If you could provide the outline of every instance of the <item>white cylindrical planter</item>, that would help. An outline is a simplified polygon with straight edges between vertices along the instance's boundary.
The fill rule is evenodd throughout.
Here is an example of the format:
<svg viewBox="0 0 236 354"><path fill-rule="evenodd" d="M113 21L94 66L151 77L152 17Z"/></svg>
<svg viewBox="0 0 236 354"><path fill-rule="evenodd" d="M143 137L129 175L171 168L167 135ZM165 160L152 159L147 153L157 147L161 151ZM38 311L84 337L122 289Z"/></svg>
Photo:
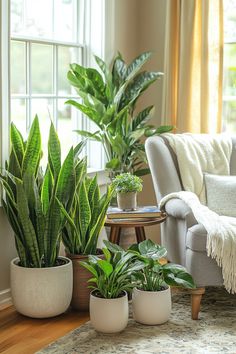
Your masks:
<svg viewBox="0 0 236 354"><path fill-rule="evenodd" d="M58 266L45 268L28 268L19 266L19 257L11 261L11 291L13 303L18 312L24 315L35 318L46 318L56 316L64 312L68 309L71 300L73 283L72 264L71 260L65 257L58 257L61 259L66 261L66 263Z"/></svg>
<svg viewBox="0 0 236 354"><path fill-rule="evenodd" d="M159 291L145 291L134 288L132 298L133 315L135 320L143 324L152 325L156 325L164 323L169 319L171 312L171 297L170 286L167 289Z"/></svg>
<svg viewBox="0 0 236 354"><path fill-rule="evenodd" d="M127 193L117 193L117 200L118 208L125 211L136 210L137 208L137 192L131 192Z"/></svg>
<svg viewBox="0 0 236 354"><path fill-rule="evenodd" d="M126 328L128 321L129 312L128 305L128 300L127 293L123 296L118 298L112 299L108 299L102 298L95 296L93 291L90 295L90 317L91 323L95 330L99 332L108 333L115 333L120 332Z"/></svg>

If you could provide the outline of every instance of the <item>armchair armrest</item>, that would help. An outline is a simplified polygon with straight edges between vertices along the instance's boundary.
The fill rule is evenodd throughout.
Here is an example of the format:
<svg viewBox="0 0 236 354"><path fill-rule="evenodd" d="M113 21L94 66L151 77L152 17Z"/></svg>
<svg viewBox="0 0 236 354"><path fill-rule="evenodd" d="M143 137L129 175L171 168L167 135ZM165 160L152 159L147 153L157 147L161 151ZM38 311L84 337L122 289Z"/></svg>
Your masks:
<svg viewBox="0 0 236 354"><path fill-rule="evenodd" d="M170 200L165 204L165 210L168 215L178 219L186 220L188 227L190 227L198 223L193 214L191 209L190 208L183 200L175 198L174 198Z"/></svg>

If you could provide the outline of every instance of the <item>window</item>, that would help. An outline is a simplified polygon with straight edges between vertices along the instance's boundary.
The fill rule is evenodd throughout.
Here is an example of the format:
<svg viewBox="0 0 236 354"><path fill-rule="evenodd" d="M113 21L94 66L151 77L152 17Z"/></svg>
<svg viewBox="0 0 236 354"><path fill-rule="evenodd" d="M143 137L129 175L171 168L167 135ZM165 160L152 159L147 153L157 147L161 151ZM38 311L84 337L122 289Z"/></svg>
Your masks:
<svg viewBox="0 0 236 354"><path fill-rule="evenodd" d="M69 99L78 99L76 92L69 84L67 80L67 74L70 63L76 62L82 65L90 65L95 42L98 56L102 51L102 26L96 28L96 34L91 35L93 12L91 3L96 2L92 0L11 0L10 13L10 35L11 39L10 50L10 87L11 99L10 118L25 136L36 113L39 117L44 149L47 142L50 123L50 119L55 123L61 143L64 158L70 144L79 142L79 136L72 130L79 129L87 129L89 123L86 118L82 116L80 112L71 106L64 103ZM101 145L90 142L87 146L88 163L90 168L98 170L103 167L103 155ZM96 1L101 11L96 13L98 18L102 11L102 1Z"/></svg>
<svg viewBox="0 0 236 354"><path fill-rule="evenodd" d="M223 84L223 131L227 131L232 133L236 133L236 0L224 0L224 61Z"/></svg>

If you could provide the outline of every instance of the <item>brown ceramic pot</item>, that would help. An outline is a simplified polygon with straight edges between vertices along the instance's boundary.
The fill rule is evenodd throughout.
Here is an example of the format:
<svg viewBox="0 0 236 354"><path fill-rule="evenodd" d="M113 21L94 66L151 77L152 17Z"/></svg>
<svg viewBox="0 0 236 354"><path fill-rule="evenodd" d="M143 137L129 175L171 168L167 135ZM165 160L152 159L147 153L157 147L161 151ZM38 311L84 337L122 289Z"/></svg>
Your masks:
<svg viewBox="0 0 236 354"><path fill-rule="evenodd" d="M92 277L92 275L87 269L80 265L81 260L82 261L87 261L89 256L85 255L78 255L66 254L66 256L72 260L73 270L73 291L71 303L72 308L76 310L83 311L88 311L89 309L89 305L90 293L92 289L90 289L89 290L87 281ZM102 258L103 258L103 255L97 255Z"/></svg>

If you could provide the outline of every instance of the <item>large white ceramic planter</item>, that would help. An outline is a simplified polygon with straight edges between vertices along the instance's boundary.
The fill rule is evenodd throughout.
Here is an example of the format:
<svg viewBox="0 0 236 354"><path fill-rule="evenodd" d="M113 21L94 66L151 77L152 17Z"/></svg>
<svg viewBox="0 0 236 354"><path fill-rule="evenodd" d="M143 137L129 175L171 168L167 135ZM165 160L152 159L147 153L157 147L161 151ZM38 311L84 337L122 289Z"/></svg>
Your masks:
<svg viewBox="0 0 236 354"><path fill-rule="evenodd" d="M95 296L93 291L90 295L90 317L91 323L96 331L107 333L115 333L120 332L126 328L128 321L129 310L128 307L128 300L127 293L123 296L118 298L112 299L106 299Z"/></svg>
<svg viewBox="0 0 236 354"><path fill-rule="evenodd" d="M171 294L169 286L167 289L160 291L146 291L140 290L136 288L133 291L132 299L133 315L135 320L143 324L152 325L156 325L161 324L167 322L170 316L171 310Z"/></svg>
<svg viewBox="0 0 236 354"><path fill-rule="evenodd" d="M73 280L72 269L72 264L71 260L65 257L61 257L59 258L67 261L67 263L56 267L40 268L27 268L18 266L19 258L13 259L11 262L11 290L13 303L17 311L24 315L35 318L46 318L56 316L66 311L69 307L72 295Z"/></svg>

